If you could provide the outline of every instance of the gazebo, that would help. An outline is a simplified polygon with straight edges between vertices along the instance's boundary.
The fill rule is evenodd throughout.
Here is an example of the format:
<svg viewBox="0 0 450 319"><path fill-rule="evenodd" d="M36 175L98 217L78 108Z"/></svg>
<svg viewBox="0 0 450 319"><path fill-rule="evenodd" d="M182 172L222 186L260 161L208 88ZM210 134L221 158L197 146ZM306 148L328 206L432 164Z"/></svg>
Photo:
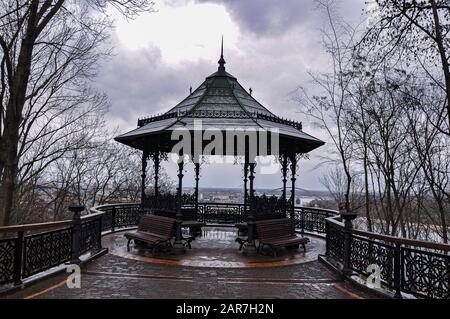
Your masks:
<svg viewBox="0 0 450 319"><path fill-rule="evenodd" d="M188 200L198 209L198 198L199 176L201 161L204 156L213 155L233 156L243 159L244 177L244 205L247 216L248 238L243 251L250 255L256 252L254 238L255 216L262 213L261 205L254 193L256 157L271 155L279 159L281 166L283 189L281 200L284 213L294 215L296 173L299 156L322 146L324 142L304 132L301 122L284 119L277 116L252 97L252 90L246 91L232 74L226 72L222 41L221 53L218 70L206 78L204 82L195 90L190 89L190 94L181 102L162 115L139 119L137 128L114 139L119 142L142 151L142 169L141 198L142 207L152 208L163 204L164 196L159 192L158 183L161 160L166 159L168 153L178 153L178 185L176 197L167 199L175 203L177 226L173 250L177 253L183 253L181 224L183 219L182 204ZM192 199L182 193L184 163L184 156L189 156L195 166L195 191ZM147 161L151 158L154 165L154 194L148 196L145 191ZM286 191L288 169L291 173L291 195L288 200Z"/></svg>

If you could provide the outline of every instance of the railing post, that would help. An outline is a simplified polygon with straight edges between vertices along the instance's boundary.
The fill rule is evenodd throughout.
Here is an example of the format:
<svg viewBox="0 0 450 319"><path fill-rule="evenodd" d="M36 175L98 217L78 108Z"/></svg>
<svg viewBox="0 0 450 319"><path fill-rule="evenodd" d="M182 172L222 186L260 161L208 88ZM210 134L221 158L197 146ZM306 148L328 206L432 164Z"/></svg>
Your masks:
<svg viewBox="0 0 450 319"><path fill-rule="evenodd" d="M249 213L247 217L248 238L243 250L244 254L248 256L252 256L256 255L257 251L255 244L255 234L256 230L255 217L254 213L255 213L254 185L255 175L254 177L256 163L252 162L247 165L249 165L249 170L250 174L249 179L250 184L249 191L250 198L249 199L250 208Z"/></svg>
<svg viewBox="0 0 450 319"><path fill-rule="evenodd" d="M206 204L202 203L202 222L205 223L206 223Z"/></svg>
<svg viewBox="0 0 450 319"><path fill-rule="evenodd" d="M102 248L102 238L103 222L103 215L100 215L99 218L99 228L98 232L99 230L98 238L99 242L98 243L98 250L101 250Z"/></svg>
<svg viewBox="0 0 450 319"><path fill-rule="evenodd" d="M300 208L299 213L300 211L300 226L301 234L304 234L305 228L305 213L303 208Z"/></svg>
<svg viewBox="0 0 450 319"><path fill-rule="evenodd" d="M175 232L175 240L173 244L172 252L176 255L180 255L185 253L185 248L182 242L182 224L183 220L182 205L182 182L184 174L183 173L184 166L183 157L180 157L178 164L178 177L177 200L177 206Z"/></svg>
<svg viewBox="0 0 450 319"><path fill-rule="evenodd" d="M356 213L349 212L344 209L342 204L340 206L340 215L344 222L344 241L343 264L343 268L342 272L345 277L349 277L352 273L351 264L350 259L351 261L351 248L352 232L353 226L352 221L357 217Z"/></svg>
<svg viewBox="0 0 450 319"><path fill-rule="evenodd" d="M329 257L329 223L325 218L325 246L326 244L325 251L325 256Z"/></svg>
<svg viewBox="0 0 450 319"><path fill-rule="evenodd" d="M116 227L116 207L114 206L111 211L111 231L114 232Z"/></svg>
<svg viewBox="0 0 450 319"><path fill-rule="evenodd" d="M76 264L80 262L80 255L81 227L81 218L80 214L85 208L84 206L78 205L74 205L69 207L69 212L70 210L73 214L72 239L72 254L71 263L72 263Z"/></svg>
<svg viewBox="0 0 450 319"><path fill-rule="evenodd" d="M395 244L394 257L394 287L395 291L394 298L397 299L402 299L401 290L402 273L401 269L402 265L401 260L401 244L397 243Z"/></svg>
<svg viewBox="0 0 450 319"><path fill-rule="evenodd" d="M343 263L343 272L344 276L349 276L353 273L350 267L351 249L351 233L348 229L344 228L344 242Z"/></svg>
<svg viewBox="0 0 450 319"><path fill-rule="evenodd" d="M19 285L22 284L22 270L23 258L24 232L19 230L18 235L18 236L15 243L14 258L13 280L15 285Z"/></svg>

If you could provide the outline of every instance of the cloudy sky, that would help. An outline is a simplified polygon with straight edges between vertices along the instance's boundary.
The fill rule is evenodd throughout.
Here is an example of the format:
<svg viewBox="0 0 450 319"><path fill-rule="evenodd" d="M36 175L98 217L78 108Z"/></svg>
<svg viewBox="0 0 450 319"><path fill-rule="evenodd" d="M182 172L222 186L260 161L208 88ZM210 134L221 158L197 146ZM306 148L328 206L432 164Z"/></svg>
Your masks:
<svg viewBox="0 0 450 319"><path fill-rule="evenodd" d="M205 77L216 71L220 50L220 38L224 35L224 50L227 71L236 76L243 87L253 89L253 96L275 114L304 122L304 132L326 140L324 133L309 124L307 118L299 112L301 106L292 100L291 93L300 85L307 87L311 85L307 71L323 71L327 69L328 62L321 44L320 30L325 21L323 14L317 11L315 2L310 0L156 0L156 12L144 14L134 20L126 21L116 13L110 13L116 18L116 27L112 36L115 56L102 64L96 84L99 89L107 93L111 101L110 120L122 133L135 128L138 118L167 111L188 95L190 85L195 89L204 81ZM201 175L201 186L232 187L242 187L242 167L228 164L204 166ZM312 152L310 160L303 160L300 164L298 180L300 187L308 189L322 189L319 178L326 168L317 166L328 152L326 146ZM347 20L356 22L362 19L361 14L365 0L345 0L340 5L340 10ZM256 176L256 187L277 188L281 186L280 174ZM192 166L187 166L185 186L193 186ZM171 176L176 177L174 164L166 164L165 168Z"/></svg>

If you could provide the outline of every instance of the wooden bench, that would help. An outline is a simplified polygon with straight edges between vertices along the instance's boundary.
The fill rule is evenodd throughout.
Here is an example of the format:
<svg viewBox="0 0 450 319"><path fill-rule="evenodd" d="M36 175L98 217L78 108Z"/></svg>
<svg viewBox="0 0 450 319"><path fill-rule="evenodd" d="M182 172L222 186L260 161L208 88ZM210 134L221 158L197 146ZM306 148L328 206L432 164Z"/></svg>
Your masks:
<svg viewBox="0 0 450 319"><path fill-rule="evenodd" d="M170 241L174 233L174 228L176 221L175 219L160 216L150 215L145 215L140 218L137 230L132 232L128 232L123 235L128 239L127 248L130 251L130 243L132 239L135 242L141 242L149 244L153 249L153 253L155 253L157 247L164 243L168 243L171 247L171 243Z"/></svg>
<svg viewBox="0 0 450 319"><path fill-rule="evenodd" d="M260 221L256 222L256 227L258 235L259 242L258 251L262 251L265 246L269 246L272 250L276 257L276 249L281 247L292 248L298 249L301 244L303 247L304 251L306 251L306 245L309 241L309 239L305 237L301 237L296 234L295 229L295 223L293 220L287 218L275 219Z"/></svg>
<svg viewBox="0 0 450 319"><path fill-rule="evenodd" d="M286 217L285 213L280 212L277 212L273 213L268 213L260 214L256 213L255 216L255 221L269 220L274 219L281 219ZM241 236L245 236L248 232L248 223L246 222L241 222L243 223L239 223L235 224L235 226L238 230L238 234ZM247 217L248 213L249 212L244 216ZM255 240L256 238L258 236L255 236Z"/></svg>

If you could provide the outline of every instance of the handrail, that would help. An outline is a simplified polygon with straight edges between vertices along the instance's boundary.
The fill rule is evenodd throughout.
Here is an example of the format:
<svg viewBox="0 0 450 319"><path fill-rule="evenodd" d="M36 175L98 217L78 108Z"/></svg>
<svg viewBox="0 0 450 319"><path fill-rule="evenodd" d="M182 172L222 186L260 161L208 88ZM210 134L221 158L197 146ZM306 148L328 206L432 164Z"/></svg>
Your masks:
<svg viewBox="0 0 450 319"><path fill-rule="evenodd" d="M388 235L384 235L371 232L356 230L352 230L352 233L359 236L366 237L400 245L419 247L432 249L444 251L450 251L450 245L448 244L430 242L418 240L404 238Z"/></svg>
<svg viewBox="0 0 450 319"><path fill-rule="evenodd" d="M373 239L379 240L398 245L414 246L414 247L431 249L445 251L450 251L450 246L449 244L429 242L425 241L403 238L389 235L379 234L371 232L352 229L352 234ZM341 227L344 227L343 223L338 221L339 216L336 216L325 219L328 221Z"/></svg>
<svg viewBox="0 0 450 319"><path fill-rule="evenodd" d="M105 214L104 212L96 210L96 212L81 216L82 221L83 220L87 220L97 216L100 216Z"/></svg>
<svg viewBox="0 0 450 319"><path fill-rule="evenodd" d="M4 233L21 232L39 230L59 227L70 226L73 224L73 220L65 220L63 221L51 222L41 223L25 224L0 227L0 233Z"/></svg>
<svg viewBox="0 0 450 319"><path fill-rule="evenodd" d="M314 207L298 206L294 206L295 209L300 209L313 210L322 212L331 213L334 215L338 215L339 213L338 211L329 209L319 208Z"/></svg>
<svg viewBox="0 0 450 319"><path fill-rule="evenodd" d="M88 212L94 211L99 212L100 212L99 208L105 208L121 206L130 206L141 205L141 203L134 202L136 203L122 203L106 204L92 207L88 209L87 208Z"/></svg>
<svg viewBox="0 0 450 319"><path fill-rule="evenodd" d="M340 216L331 216L333 217L329 217L325 219L327 221L337 225L341 227L344 227L344 223L343 222L338 220L339 217L340 219Z"/></svg>

